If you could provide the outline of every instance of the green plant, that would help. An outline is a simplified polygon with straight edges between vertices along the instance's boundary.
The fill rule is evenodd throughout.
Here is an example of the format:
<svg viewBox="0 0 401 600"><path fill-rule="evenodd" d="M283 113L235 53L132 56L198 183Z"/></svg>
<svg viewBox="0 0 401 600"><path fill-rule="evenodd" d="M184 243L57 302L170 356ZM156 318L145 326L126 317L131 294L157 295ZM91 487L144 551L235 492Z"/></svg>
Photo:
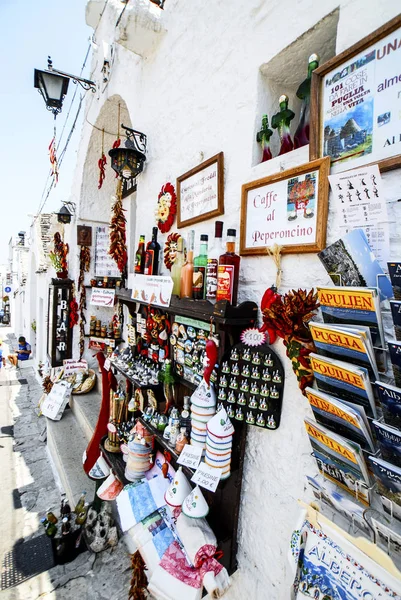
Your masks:
<svg viewBox="0 0 401 600"><path fill-rule="evenodd" d="M32 330L36 333L37 326L36 324L36 320L34 319L31 324L31 326Z"/></svg>
<svg viewBox="0 0 401 600"><path fill-rule="evenodd" d="M60 272L63 270L62 265L60 258L55 252L51 251L50 253L49 251L49 257L50 261L56 272Z"/></svg>

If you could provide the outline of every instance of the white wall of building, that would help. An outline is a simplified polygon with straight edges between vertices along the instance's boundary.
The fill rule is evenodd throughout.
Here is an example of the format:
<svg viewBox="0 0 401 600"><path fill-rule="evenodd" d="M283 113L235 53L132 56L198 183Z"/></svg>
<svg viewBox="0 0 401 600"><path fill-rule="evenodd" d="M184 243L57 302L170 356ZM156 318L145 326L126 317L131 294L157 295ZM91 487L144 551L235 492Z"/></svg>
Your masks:
<svg viewBox="0 0 401 600"><path fill-rule="evenodd" d="M396 15L400 7L392 0L341 0L266 2L259 0L216 2L167 0L164 13L145 0L128 5L118 28L114 27L123 6L118 0L110 0L95 35L98 50L93 59L93 78L98 79L103 62L102 40L113 45L114 57L109 81L94 95L88 94L76 172L70 199L78 204L77 222L93 225L108 220L115 180L109 165L104 186L99 191L97 161L101 151L101 129L105 129L105 151L111 148L116 133L118 103L122 112L121 121L148 135L148 158L144 172L138 179L138 192L124 202L133 225L128 234L130 262L140 234L145 233L148 241L154 221L154 212L160 187L216 153L224 151L225 176L224 197L225 205L224 228L235 227L239 236L241 189L242 184L309 161L307 146L261 165L255 137L263 112L275 112L279 95L287 92L291 96L306 73L308 55L315 51L324 58L342 51ZM286 560L290 537L298 513L297 498L309 499L304 475L316 472L302 418L309 413L306 399L301 395L281 342L276 342L275 349L282 356L286 371L285 393L281 425L277 431L264 431L251 427L248 435L241 507L239 542L239 576L226 596L228 600L247 598L287 600L292 577ZM316 255L284 255L281 291L328 284L329 280ZM248 257L241 260L239 300L251 299L259 304L264 291L275 282L275 266L269 257ZM401 238L395 227L400 217L401 205L392 201L400 197L399 171L383 174L391 221L391 255L398 258L401 251ZM328 243L340 238L340 216L334 205L330 204L328 228ZM95 27L104 2L94 0L88 3L87 21ZM195 225L197 242L201 232L213 237L214 220ZM69 227L71 261L76 260L75 225ZM38 289L39 302L47 302L45 294ZM338 11L311 31L323 18ZM77 276L76 262L71 272ZM179 232L186 237L188 229Z"/></svg>

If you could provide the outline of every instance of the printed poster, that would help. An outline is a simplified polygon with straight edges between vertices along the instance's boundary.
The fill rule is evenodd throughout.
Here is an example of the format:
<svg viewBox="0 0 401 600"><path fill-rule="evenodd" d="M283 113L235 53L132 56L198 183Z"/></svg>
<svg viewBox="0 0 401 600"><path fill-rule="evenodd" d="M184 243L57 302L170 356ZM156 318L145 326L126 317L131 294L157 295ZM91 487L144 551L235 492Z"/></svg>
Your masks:
<svg viewBox="0 0 401 600"><path fill-rule="evenodd" d="M401 50L401 27L324 75L322 82L322 92L321 155L332 157L332 173L388 158L401 153L401 123L399 94L401 90L401 74L400 70Z"/></svg>
<svg viewBox="0 0 401 600"><path fill-rule="evenodd" d="M377 165L368 166L329 176L330 185L334 198L334 204L342 219L341 228L345 234L356 229L362 229L366 236L369 246L380 264L384 269L389 258L388 252L390 243L389 234L389 225L386 201L383 194L382 181L379 169Z"/></svg>

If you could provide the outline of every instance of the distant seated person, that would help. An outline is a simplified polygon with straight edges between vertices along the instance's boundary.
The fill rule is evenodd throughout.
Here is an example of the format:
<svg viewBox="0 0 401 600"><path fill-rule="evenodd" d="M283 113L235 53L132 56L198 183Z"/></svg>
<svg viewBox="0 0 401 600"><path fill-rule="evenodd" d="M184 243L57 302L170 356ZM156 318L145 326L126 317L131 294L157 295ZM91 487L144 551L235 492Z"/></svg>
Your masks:
<svg viewBox="0 0 401 600"><path fill-rule="evenodd" d="M31 353L31 348L30 344L26 340L24 336L20 336L18 340L19 343L18 352L13 354L8 355L8 359L13 366L16 367L18 366L18 360L23 361L28 360Z"/></svg>
<svg viewBox="0 0 401 600"><path fill-rule="evenodd" d="M0 339L0 370L2 366L5 366L5 357L3 357L2 341Z"/></svg>

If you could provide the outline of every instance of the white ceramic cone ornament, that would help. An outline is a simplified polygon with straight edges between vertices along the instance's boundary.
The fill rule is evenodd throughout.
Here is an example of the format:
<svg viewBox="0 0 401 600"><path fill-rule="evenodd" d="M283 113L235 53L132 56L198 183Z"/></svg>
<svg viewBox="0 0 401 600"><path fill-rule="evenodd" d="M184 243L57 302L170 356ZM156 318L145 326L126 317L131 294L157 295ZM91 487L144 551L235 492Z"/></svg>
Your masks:
<svg viewBox="0 0 401 600"><path fill-rule="evenodd" d="M208 515L209 509L208 505L198 485L191 492L185 499L182 505L182 512L187 516L193 518L202 518Z"/></svg>
<svg viewBox="0 0 401 600"><path fill-rule="evenodd" d="M186 477L182 471L182 467L179 467L175 474L173 479L169 487L165 493L164 497L167 504L173 507L180 507L185 499L191 491L191 486Z"/></svg>
<svg viewBox="0 0 401 600"><path fill-rule="evenodd" d="M232 436L234 432L234 428L229 418L225 409L221 408L207 423L207 429L215 438L223 440Z"/></svg>

